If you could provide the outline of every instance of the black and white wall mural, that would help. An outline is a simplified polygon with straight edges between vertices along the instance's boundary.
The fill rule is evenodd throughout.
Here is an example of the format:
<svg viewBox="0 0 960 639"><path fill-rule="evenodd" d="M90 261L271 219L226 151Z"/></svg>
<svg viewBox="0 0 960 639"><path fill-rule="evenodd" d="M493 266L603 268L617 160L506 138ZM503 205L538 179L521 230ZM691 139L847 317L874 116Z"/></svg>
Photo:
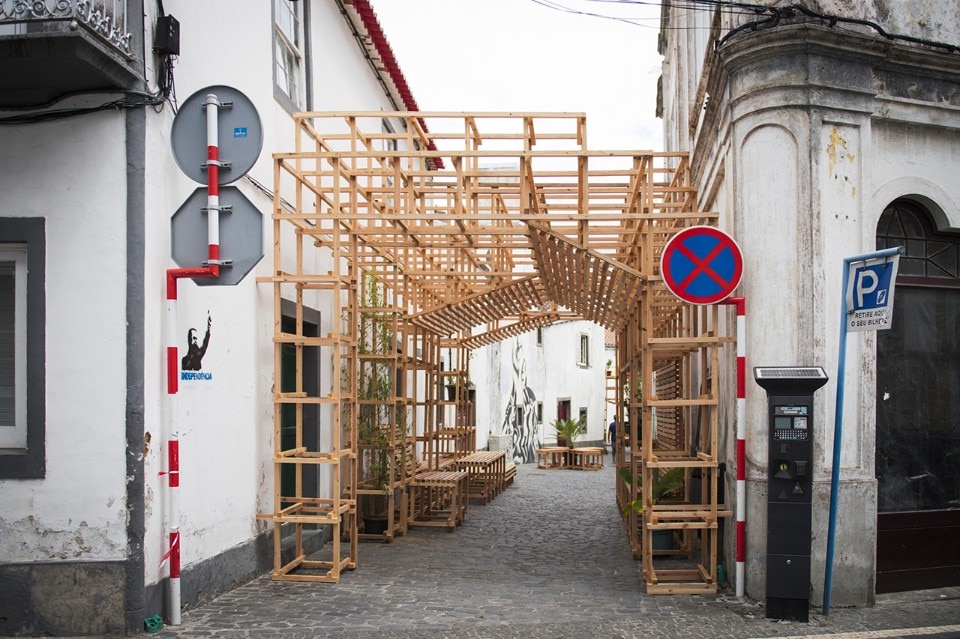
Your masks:
<svg viewBox="0 0 960 639"><path fill-rule="evenodd" d="M536 461L536 450L542 446L537 437L537 398L528 384L526 361L519 339L514 344L512 356L512 388L509 395L500 434L508 435L511 443L510 453L515 463L532 463Z"/></svg>

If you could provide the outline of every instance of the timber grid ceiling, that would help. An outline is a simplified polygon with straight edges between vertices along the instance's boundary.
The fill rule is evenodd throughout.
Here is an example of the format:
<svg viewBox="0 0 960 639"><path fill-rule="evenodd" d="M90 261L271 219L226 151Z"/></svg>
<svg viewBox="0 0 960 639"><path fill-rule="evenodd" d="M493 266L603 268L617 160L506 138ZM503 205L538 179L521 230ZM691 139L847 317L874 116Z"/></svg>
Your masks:
<svg viewBox="0 0 960 639"><path fill-rule="evenodd" d="M318 247L329 247L363 271L375 274L394 294L413 322L439 335L460 334L470 349L558 321L586 318L618 334L634 314L645 291L653 322L651 336L673 334L684 304L667 289L659 275L659 262L664 245L678 230L695 225L716 225L717 214L696 211L697 195L690 183L687 154L631 150L594 151L587 146L587 121L584 113L507 113L385 112L309 112L295 116L295 152L275 153L275 220L289 221ZM299 274L306 270L298 259Z"/></svg>

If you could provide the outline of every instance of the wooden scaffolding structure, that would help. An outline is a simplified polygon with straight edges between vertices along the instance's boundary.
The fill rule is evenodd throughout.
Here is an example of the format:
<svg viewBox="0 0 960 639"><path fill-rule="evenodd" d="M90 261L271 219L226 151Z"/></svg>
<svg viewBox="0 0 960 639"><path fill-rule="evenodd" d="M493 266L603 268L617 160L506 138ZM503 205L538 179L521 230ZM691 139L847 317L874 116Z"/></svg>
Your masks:
<svg viewBox="0 0 960 639"><path fill-rule="evenodd" d="M492 113L354 112L299 114L295 119L295 151L274 155L274 274L260 280L274 286L277 377L281 376L280 346L318 345L328 353L334 373L317 398L304 393L298 358L292 392L275 391L276 487L272 514L276 541L274 577L337 581L341 570L355 567L364 501L376 497L387 503L387 537L407 532L408 489L419 471L440 472L476 447L469 369L469 350L559 321L582 318L600 324L618 335L616 387L620 422L630 426L618 439L621 461L642 482L616 482L620 504L642 497L645 513L624 516L632 546L643 561L649 592L707 592L715 590L718 519L725 513L718 496L718 352L723 344L717 309L685 306L665 289L659 274L659 257L670 235L687 226L715 223L716 215L696 211L696 194L690 185L685 154L588 150L585 115L557 113ZM333 558L317 566L306 559L297 541L298 558L283 564L279 540L283 527L292 527L298 541L305 526L330 526L333 534ZM684 552L691 553L694 532L699 536L702 557L695 568L673 573L656 569L651 533L672 529ZM320 338L283 330L279 308L283 300L327 318ZM686 487L673 502L651 503L652 475L676 466L685 469ZM306 424L297 410L295 446L280 447L283 406L324 405L317 424ZM299 473L310 464L323 464L331 499L305 498ZM300 434L306 428L320 428L321 450L309 450ZM281 494L279 477L287 466L299 474L289 494ZM654 416L665 427L653 437Z"/></svg>

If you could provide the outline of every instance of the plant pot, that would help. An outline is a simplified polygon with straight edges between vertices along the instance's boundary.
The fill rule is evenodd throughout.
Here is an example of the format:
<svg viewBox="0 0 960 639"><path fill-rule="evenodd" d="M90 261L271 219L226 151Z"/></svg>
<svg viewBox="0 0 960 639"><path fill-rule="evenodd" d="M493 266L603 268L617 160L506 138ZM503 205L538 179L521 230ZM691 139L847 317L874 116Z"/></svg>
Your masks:
<svg viewBox="0 0 960 639"><path fill-rule="evenodd" d="M370 535L382 535L387 531L388 523L388 517L384 515L385 516L363 516L363 533Z"/></svg>
<svg viewBox="0 0 960 639"><path fill-rule="evenodd" d="M671 530L656 530L652 532L652 550L673 550L673 535Z"/></svg>

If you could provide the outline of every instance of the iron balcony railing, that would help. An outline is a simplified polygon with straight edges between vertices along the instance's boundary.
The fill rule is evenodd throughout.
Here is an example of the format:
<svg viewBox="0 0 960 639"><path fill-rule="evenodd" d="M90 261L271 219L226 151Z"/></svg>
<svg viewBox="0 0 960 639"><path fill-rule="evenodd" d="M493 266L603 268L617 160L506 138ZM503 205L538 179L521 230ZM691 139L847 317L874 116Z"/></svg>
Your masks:
<svg viewBox="0 0 960 639"><path fill-rule="evenodd" d="M49 29L60 30L63 23L70 29L84 29L108 43L126 58L132 58L130 43L132 37L127 28L127 0L0 0L0 35L15 35L42 32Z"/></svg>

